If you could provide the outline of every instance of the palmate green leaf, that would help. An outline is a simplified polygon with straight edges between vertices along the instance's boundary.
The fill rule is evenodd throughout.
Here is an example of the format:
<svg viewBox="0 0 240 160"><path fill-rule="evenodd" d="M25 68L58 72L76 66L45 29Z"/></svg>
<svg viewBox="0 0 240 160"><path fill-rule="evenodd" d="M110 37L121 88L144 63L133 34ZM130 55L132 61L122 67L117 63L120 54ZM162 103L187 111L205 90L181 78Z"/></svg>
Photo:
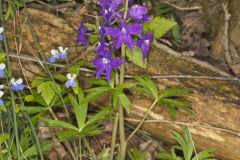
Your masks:
<svg viewBox="0 0 240 160"><path fill-rule="evenodd" d="M118 95L119 101L119 102L124 108L127 112L129 115L130 111L131 103L127 96L123 93Z"/></svg>
<svg viewBox="0 0 240 160"><path fill-rule="evenodd" d="M68 97L73 107L76 119L77 119L78 127L81 130L84 126L84 124L86 120L88 105L89 104L83 101L79 103L77 101L74 97L73 95L69 94Z"/></svg>
<svg viewBox="0 0 240 160"><path fill-rule="evenodd" d="M66 131L61 131L56 133L56 134L58 137L60 141L65 141L69 140L73 138L78 134L79 134L79 131L69 130L64 130Z"/></svg>
<svg viewBox="0 0 240 160"><path fill-rule="evenodd" d="M41 118L41 120L42 120L47 123L48 123L48 126L47 127L56 128L71 129L69 130L79 131L79 129L71 124L68 123L63 121L57 120L52 120L44 118Z"/></svg>
<svg viewBox="0 0 240 160"><path fill-rule="evenodd" d="M169 97L175 97L188 95L190 94L192 90L187 88L178 88L174 87L176 88L171 88L164 91L159 94L158 98L161 99Z"/></svg>
<svg viewBox="0 0 240 160"><path fill-rule="evenodd" d="M153 80L146 76L136 76L134 77L135 79L138 83L138 85L139 85L143 88L144 88L143 92L144 90L151 94L154 98L155 99L159 98L158 97L158 90L154 82L153 81Z"/></svg>
<svg viewBox="0 0 240 160"><path fill-rule="evenodd" d="M85 126L81 132L80 131L80 136L84 137L95 136L100 134L103 132L98 128L99 126L99 124L94 124L86 126Z"/></svg>
<svg viewBox="0 0 240 160"><path fill-rule="evenodd" d="M181 160L179 158L175 157L168 153L162 152L160 152L156 154L156 157L160 159L167 160Z"/></svg>
<svg viewBox="0 0 240 160"><path fill-rule="evenodd" d="M165 34L177 24L176 22L162 17L157 17L153 18L153 20L147 23L144 23L143 28L144 31L147 32L154 32L154 37L157 38L163 37Z"/></svg>
<svg viewBox="0 0 240 160"><path fill-rule="evenodd" d="M42 83L38 86L37 87L37 92L41 94L42 97L45 101L48 106L52 101L56 95L57 92L59 95L60 91L60 87L52 81L47 81Z"/></svg>
<svg viewBox="0 0 240 160"><path fill-rule="evenodd" d="M87 93L88 91L88 95L85 97L84 101L89 102L95 101L96 100L105 94L112 90L112 88L108 86L104 87L106 86L102 87L97 87L86 90Z"/></svg>
<svg viewBox="0 0 240 160"><path fill-rule="evenodd" d="M173 107L177 108L176 107L183 110L184 111L188 114L192 114L193 113L190 107L190 104L186 102L180 100L167 98L163 98L165 99L162 99L158 102L162 105L167 105L167 107Z"/></svg>
<svg viewBox="0 0 240 160"><path fill-rule="evenodd" d="M140 67L145 68L147 67L147 59L143 59L142 54L142 50L138 47L134 47L133 51L131 51L128 47L126 50L126 55L129 60L134 64Z"/></svg>

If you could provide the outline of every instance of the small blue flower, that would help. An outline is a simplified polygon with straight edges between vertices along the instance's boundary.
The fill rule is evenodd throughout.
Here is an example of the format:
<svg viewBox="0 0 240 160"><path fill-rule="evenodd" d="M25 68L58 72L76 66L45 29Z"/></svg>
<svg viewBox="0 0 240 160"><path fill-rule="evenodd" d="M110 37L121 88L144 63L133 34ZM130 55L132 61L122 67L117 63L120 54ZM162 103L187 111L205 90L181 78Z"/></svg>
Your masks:
<svg viewBox="0 0 240 160"><path fill-rule="evenodd" d="M59 51L57 50L53 49L52 48L51 53L52 56L49 60L50 63L54 63L55 61L59 59L59 55L58 57Z"/></svg>
<svg viewBox="0 0 240 160"><path fill-rule="evenodd" d="M3 106L4 105L4 101L2 99L3 94L4 96L4 92L1 90L4 89L4 85L0 85L0 106Z"/></svg>
<svg viewBox="0 0 240 160"><path fill-rule="evenodd" d="M6 65L3 63L1 63L0 66L0 78L3 78L5 75L5 71Z"/></svg>
<svg viewBox="0 0 240 160"><path fill-rule="evenodd" d="M59 46L58 49L59 49L59 53L58 58L64 60L67 58L67 54L68 48L64 48L61 46Z"/></svg>
<svg viewBox="0 0 240 160"><path fill-rule="evenodd" d="M66 88L68 88L72 87L72 88L76 87L76 83L75 78L76 80L76 74L73 74L73 75L69 73L67 75L68 80L65 84Z"/></svg>
<svg viewBox="0 0 240 160"><path fill-rule="evenodd" d="M2 34L4 30L4 28L2 27L0 27L0 41L3 41L3 34Z"/></svg>
<svg viewBox="0 0 240 160"><path fill-rule="evenodd" d="M10 81L12 86L11 87L12 90L15 91L19 91L23 90L25 86L22 84L23 82L22 78L20 78L15 81L14 77L13 79L12 77L11 81Z"/></svg>

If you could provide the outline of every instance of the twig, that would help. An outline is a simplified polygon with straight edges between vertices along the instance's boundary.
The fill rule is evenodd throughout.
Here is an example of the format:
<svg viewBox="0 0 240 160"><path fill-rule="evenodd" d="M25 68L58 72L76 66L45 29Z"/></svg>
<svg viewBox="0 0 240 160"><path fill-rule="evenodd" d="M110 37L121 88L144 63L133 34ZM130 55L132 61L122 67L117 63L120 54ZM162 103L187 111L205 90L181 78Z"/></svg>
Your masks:
<svg viewBox="0 0 240 160"><path fill-rule="evenodd" d="M181 7L171 3L167 1L163 1L163 3L164 3L175 8L176 9L180 10L181 11L188 11L199 10L203 8L198 6L190 7Z"/></svg>
<svg viewBox="0 0 240 160"><path fill-rule="evenodd" d="M229 28L229 24L231 16L231 15L228 10L227 8L227 4L222 3L222 5L225 15L225 22L224 33L223 37L224 43L224 54L228 65L231 66L232 64L232 58L229 48L229 32L228 34Z"/></svg>
<svg viewBox="0 0 240 160"><path fill-rule="evenodd" d="M209 125L196 124L184 122L177 121L163 120L155 119L153 120L145 120L144 123L163 123L174 124L186 126L197 127L206 128L214 130L223 132L235 135L239 137L240 137L240 132L235 131L223 128L217 127L216 127ZM133 122L140 122L141 120L130 118L125 118L126 121Z"/></svg>
<svg viewBox="0 0 240 160"><path fill-rule="evenodd" d="M151 78L154 79L205 79L210 80L227 81L233 81L240 82L240 80L236 77L222 77L206 76L202 76L186 75L182 75L166 74L168 75L165 74L161 75L152 75ZM44 62L40 60L29 56L23 55L20 56L16 55L12 52L9 54L10 58L15 58L24 60L28 61L37 62L42 65L46 62ZM80 67L79 69L80 71L92 74L94 74L97 72L94 70L92 70L85 67ZM45 64L50 65L56 67L62 68L66 68L66 65L58 64L48 63L48 62ZM132 79L135 77L132 75L125 75L125 79Z"/></svg>

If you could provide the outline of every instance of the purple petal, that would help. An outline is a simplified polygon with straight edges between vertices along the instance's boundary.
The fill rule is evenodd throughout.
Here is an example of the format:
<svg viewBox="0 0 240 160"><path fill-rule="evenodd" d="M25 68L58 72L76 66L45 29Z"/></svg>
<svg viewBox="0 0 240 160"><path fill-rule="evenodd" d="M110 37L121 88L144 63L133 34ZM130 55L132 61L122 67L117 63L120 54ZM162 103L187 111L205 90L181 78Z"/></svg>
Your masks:
<svg viewBox="0 0 240 160"><path fill-rule="evenodd" d="M123 42L123 38L120 36L116 39L115 44L116 49L119 49L121 46Z"/></svg>
<svg viewBox="0 0 240 160"><path fill-rule="evenodd" d="M106 51L104 55L104 57L110 60L112 55L112 51L110 50L108 51Z"/></svg>
<svg viewBox="0 0 240 160"><path fill-rule="evenodd" d="M4 102L1 98L0 101L0 106L4 106Z"/></svg>
<svg viewBox="0 0 240 160"><path fill-rule="evenodd" d="M110 65L109 64L106 68L106 79L109 83L111 78L112 72L112 66Z"/></svg>
<svg viewBox="0 0 240 160"><path fill-rule="evenodd" d="M106 27L105 29L106 33L113 37L115 37L119 36L120 32L120 29L116 28L114 28Z"/></svg>
<svg viewBox="0 0 240 160"><path fill-rule="evenodd" d="M134 19L142 19L145 14L147 14L148 10L146 7L137 5L133 5L130 9L129 12L130 16Z"/></svg>
<svg viewBox="0 0 240 160"><path fill-rule="evenodd" d="M54 56L49 59L49 63L53 63L58 59Z"/></svg>
<svg viewBox="0 0 240 160"><path fill-rule="evenodd" d="M105 70L104 66L102 65L97 67L96 76L97 79L101 77L102 74Z"/></svg>
<svg viewBox="0 0 240 160"><path fill-rule="evenodd" d="M0 78L3 78L5 75L5 71L4 70L0 70Z"/></svg>
<svg viewBox="0 0 240 160"><path fill-rule="evenodd" d="M150 49L150 46L148 44L144 43L142 46L142 52L143 58L147 58L146 57Z"/></svg>
<svg viewBox="0 0 240 160"><path fill-rule="evenodd" d="M97 57L97 58L93 60L92 64L96 67L104 65L102 63L102 58L101 57Z"/></svg>
<svg viewBox="0 0 240 160"><path fill-rule="evenodd" d="M129 35L124 39L127 46L132 50L133 50L134 46L134 42L131 36Z"/></svg>
<svg viewBox="0 0 240 160"><path fill-rule="evenodd" d="M111 60L111 64L112 68L119 68L121 65L122 63L123 65L124 61L123 59L117 58L118 59L113 59Z"/></svg>
<svg viewBox="0 0 240 160"><path fill-rule="evenodd" d="M130 25L128 28L129 33L132 34L136 34L141 33L142 29L142 25L137 23Z"/></svg>

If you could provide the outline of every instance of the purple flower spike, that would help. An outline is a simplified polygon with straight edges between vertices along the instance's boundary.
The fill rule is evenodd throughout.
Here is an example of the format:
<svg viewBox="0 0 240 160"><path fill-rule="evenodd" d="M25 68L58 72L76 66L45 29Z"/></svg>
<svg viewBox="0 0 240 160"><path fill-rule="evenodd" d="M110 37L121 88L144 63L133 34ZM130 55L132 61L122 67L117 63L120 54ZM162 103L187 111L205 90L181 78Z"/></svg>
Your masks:
<svg viewBox="0 0 240 160"><path fill-rule="evenodd" d="M148 9L146 7L137 5L134 5L130 8L129 13L130 17L134 19L139 20L143 19L144 16L148 13Z"/></svg>
<svg viewBox="0 0 240 160"><path fill-rule="evenodd" d="M83 24L83 23L82 21L78 30L77 43L78 43L85 46L89 44L89 43L86 33L87 33L87 29Z"/></svg>
<svg viewBox="0 0 240 160"><path fill-rule="evenodd" d="M137 41L137 46L141 48L142 50L143 59L144 57L145 59L150 49L150 46L153 42L153 34L151 33L147 33L144 37Z"/></svg>
<svg viewBox="0 0 240 160"><path fill-rule="evenodd" d="M119 58L113 59L111 58L112 52L113 51L108 51L103 55L99 56L93 61L93 65L97 67L97 69L96 78L100 78L101 75L105 72L106 72L106 80L109 82L111 78L112 72L112 70L120 67L123 62L124 64L124 60Z"/></svg>
<svg viewBox="0 0 240 160"><path fill-rule="evenodd" d="M19 91L23 90L25 86L22 84L23 82L22 78L20 78L15 81L15 80L13 77L10 82L11 82L12 85L11 88L13 91Z"/></svg>
<svg viewBox="0 0 240 160"><path fill-rule="evenodd" d="M3 78L5 75L5 71L6 65L3 63L1 63L0 66L0 78Z"/></svg>
<svg viewBox="0 0 240 160"><path fill-rule="evenodd" d="M106 27L106 33L113 37L116 37L115 44L116 49L119 49L124 42L125 42L128 47L132 50L133 50L134 46L134 42L131 36L132 35L138 34L142 32L142 25L138 23L135 23L129 26L128 26L123 20L120 25L120 28L114 28Z"/></svg>

